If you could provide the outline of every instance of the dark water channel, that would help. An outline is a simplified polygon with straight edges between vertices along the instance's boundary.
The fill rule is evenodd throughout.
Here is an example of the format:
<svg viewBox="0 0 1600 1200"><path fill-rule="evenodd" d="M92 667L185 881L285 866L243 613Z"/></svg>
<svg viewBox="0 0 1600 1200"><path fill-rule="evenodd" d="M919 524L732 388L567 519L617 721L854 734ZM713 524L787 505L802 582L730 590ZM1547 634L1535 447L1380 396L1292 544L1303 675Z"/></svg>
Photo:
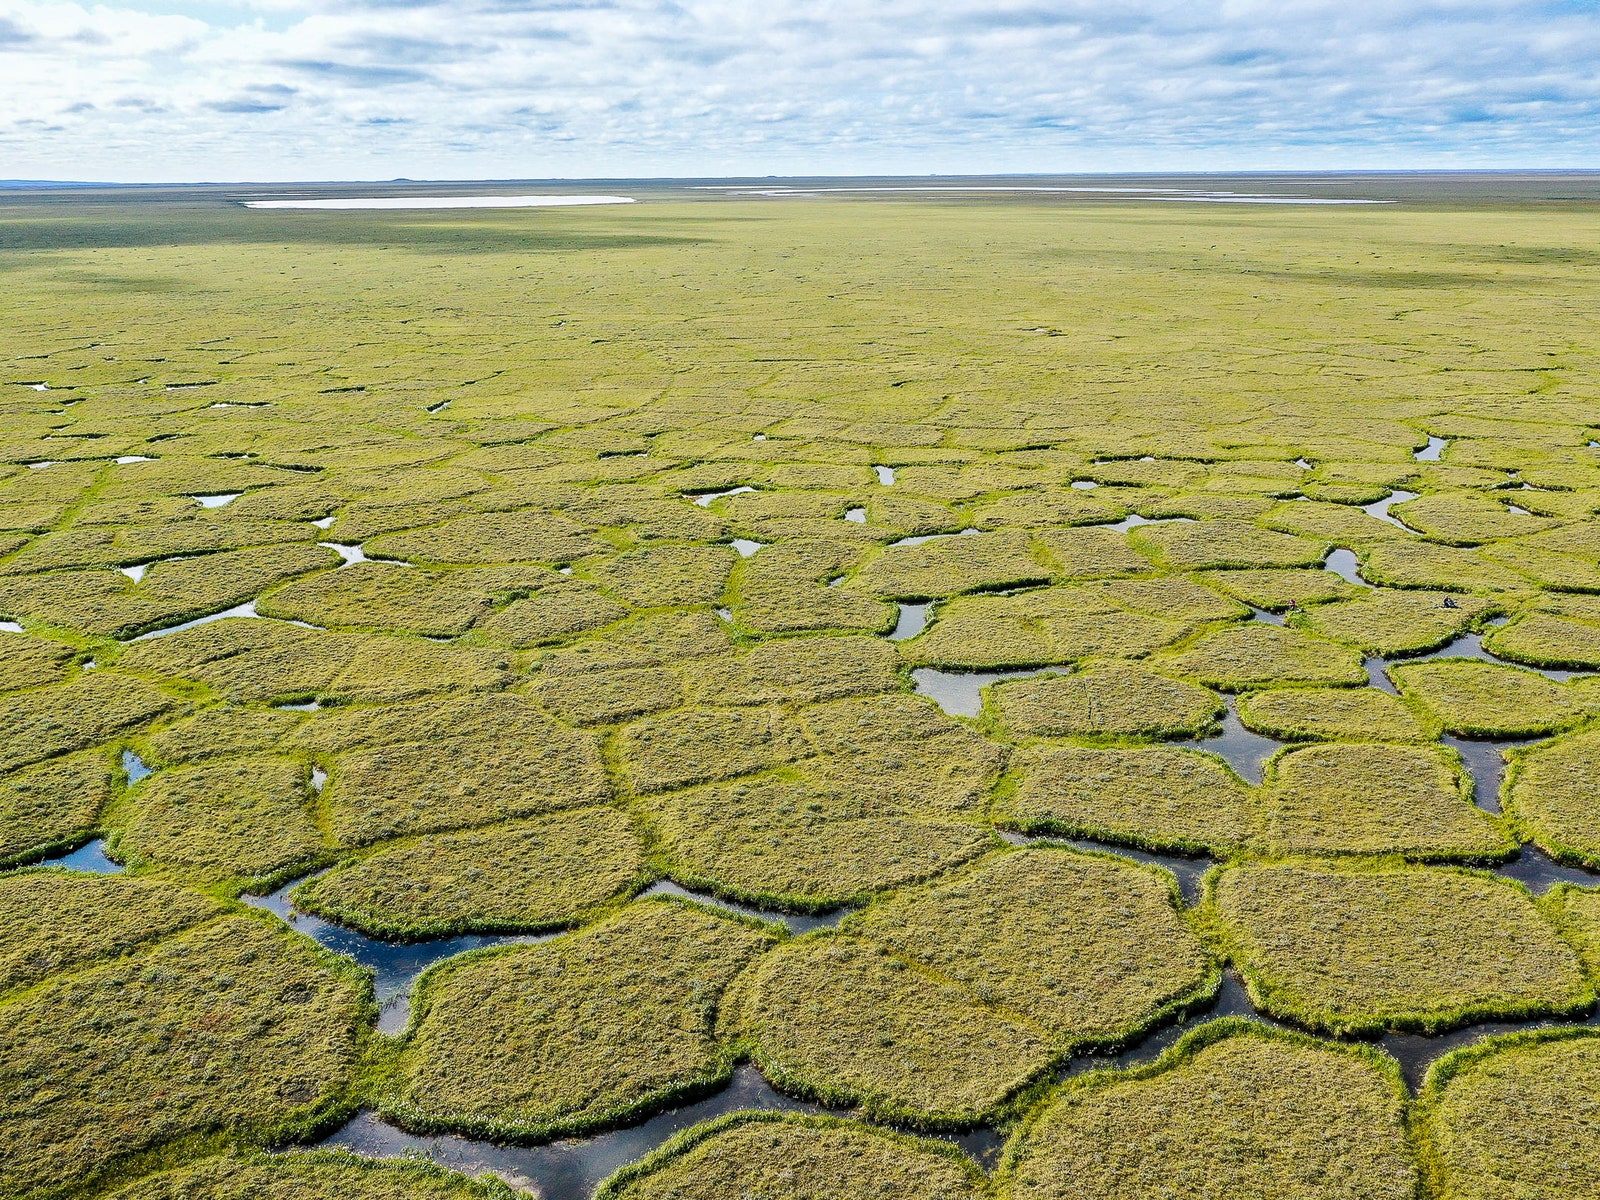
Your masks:
<svg viewBox="0 0 1600 1200"><path fill-rule="evenodd" d="M829 1111L820 1106L783 1095L772 1088L753 1066L741 1065L725 1088L698 1102L663 1112L636 1125L583 1139L562 1140L539 1146L509 1146L452 1136L414 1136L387 1124L365 1111L322 1142L320 1148L338 1148L373 1157L395 1157L418 1153L446 1167L470 1174L492 1172L514 1187L539 1194L546 1200L587 1200L601 1181L621 1167L639 1160L684 1129L738 1110L756 1110L818 1114ZM944 1137L989 1169L997 1163L1003 1137L992 1129Z"/></svg>

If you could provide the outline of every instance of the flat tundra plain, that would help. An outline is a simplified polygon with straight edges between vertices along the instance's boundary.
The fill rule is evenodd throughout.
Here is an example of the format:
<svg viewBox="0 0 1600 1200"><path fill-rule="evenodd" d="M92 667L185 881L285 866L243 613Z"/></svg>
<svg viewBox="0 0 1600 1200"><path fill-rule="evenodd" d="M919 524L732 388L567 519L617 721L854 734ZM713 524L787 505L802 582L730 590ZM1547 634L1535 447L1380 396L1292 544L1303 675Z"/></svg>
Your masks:
<svg viewBox="0 0 1600 1200"><path fill-rule="evenodd" d="M37 1200L390 1200L542 1195L551 1200L1151 1200L1575 1200L1600 1193L1600 532L1600 200L1422 186L1390 203L1358 206L1201 205L1042 195L725 195L659 187L620 207L428 211L251 211L222 189L0 196L0 1193Z"/></svg>

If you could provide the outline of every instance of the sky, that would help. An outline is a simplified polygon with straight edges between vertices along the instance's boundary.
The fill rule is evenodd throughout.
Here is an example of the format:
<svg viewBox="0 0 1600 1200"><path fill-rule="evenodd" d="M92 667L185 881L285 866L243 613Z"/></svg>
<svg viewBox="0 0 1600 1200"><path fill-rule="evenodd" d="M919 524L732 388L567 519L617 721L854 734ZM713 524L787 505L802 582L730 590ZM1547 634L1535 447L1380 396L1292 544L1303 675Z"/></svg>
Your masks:
<svg viewBox="0 0 1600 1200"><path fill-rule="evenodd" d="M48 0L0 0L0 178L128 181L673 177L873 174L1600 167L1600 0L1539 3L1496 0L352 0L141 0L92 6Z"/></svg>

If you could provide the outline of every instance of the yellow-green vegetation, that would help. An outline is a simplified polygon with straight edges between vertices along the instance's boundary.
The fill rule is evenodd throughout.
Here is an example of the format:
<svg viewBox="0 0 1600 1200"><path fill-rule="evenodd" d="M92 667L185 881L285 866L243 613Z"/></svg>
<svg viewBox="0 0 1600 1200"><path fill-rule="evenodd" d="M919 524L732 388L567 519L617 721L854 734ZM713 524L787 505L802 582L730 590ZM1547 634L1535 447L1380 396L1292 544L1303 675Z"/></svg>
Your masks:
<svg viewBox="0 0 1600 1200"><path fill-rule="evenodd" d="M1207 879L1207 903L1219 925L1226 952L1242 972L1253 1003L1268 1013L1320 1031L1345 1034L1394 1029L1436 1031L1478 1020L1511 1019L1584 1012L1596 995L1577 958L1521 885L1482 873L1452 868L1400 867L1379 864L1363 867L1290 862L1272 865L1221 868Z"/></svg>
<svg viewBox="0 0 1600 1200"><path fill-rule="evenodd" d="M1514 752L1503 793L1507 811L1521 834L1560 860L1600 869L1600 806L1595 803L1600 790L1600 730L1588 730Z"/></svg>
<svg viewBox="0 0 1600 1200"><path fill-rule="evenodd" d="M1600 1092L1600 1031L1586 1028L1533 1031L1489 1038L1441 1058L1429 1072L1423 1093L1421 1131L1434 1194L1444 1200L1574 1200L1593 1196L1599 1165L1594 1127L1595 1096Z"/></svg>
<svg viewBox="0 0 1600 1200"><path fill-rule="evenodd" d="M1274 611L1280 611L1296 607L1352 598L1362 591L1329 571L1290 569L1246 569L1210 572L1201 577L1225 593L1258 608Z"/></svg>
<svg viewBox="0 0 1600 1200"><path fill-rule="evenodd" d="M0 772L96 744L127 730L146 723L178 706L176 699L124 674L96 671L65 684L9 694L0 717Z"/></svg>
<svg viewBox="0 0 1600 1200"><path fill-rule="evenodd" d="M167 868L205 880L239 877L265 882L304 867L326 853L324 841L310 810L309 772L303 761L278 755L252 754L160 770L131 790L124 812L114 818L113 851L122 860Z"/></svg>
<svg viewBox="0 0 1600 1200"><path fill-rule="evenodd" d="M510 1200L518 1194L489 1175L472 1180L419 1159L377 1160L339 1152L320 1151L257 1156L229 1155L203 1159L191 1165L150 1175L110 1193L107 1200Z"/></svg>
<svg viewBox="0 0 1600 1200"><path fill-rule="evenodd" d="M1239 719L1247 728L1284 740L1433 741L1440 735L1440 723L1429 714L1419 713L1394 696L1374 688L1295 688L1252 692L1241 696L1238 702Z"/></svg>
<svg viewBox="0 0 1600 1200"><path fill-rule="evenodd" d="M721 1200L732 1195L790 1200L975 1200L987 1194L986 1181L978 1167L948 1143L915 1138L845 1119L749 1111L694 1126L640 1162L622 1169L602 1185L595 1200Z"/></svg>
<svg viewBox="0 0 1600 1200"><path fill-rule="evenodd" d="M931 628L903 645L902 652L911 662L957 669L990 669L1066 663L1088 658L1141 657L1184 636L1192 627L1187 623L1126 609L1104 591L1080 585L1034 589L1012 596L964 597L939 606Z"/></svg>
<svg viewBox="0 0 1600 1200"><path fill-rule="evenodd" d="M1134 528L1128 537L1134 547L1177 570L1241 568L1304 567L1320 562L1328 548L1325 542L1273 532L1249 521L1235 520L1160 523Z"/></svg>
<svg viewBox="0 0 1600 1200"><path fill-rule="evenodd" d="M0 1125L0 1187L13 1196L77 1182L119 1159L195 1133L226 1129L237 1138L275 1140L306 1133L348 1107L364 1028L371 1019L370 984L353 968L264 920L228 917L173 936L131 956L53 978L0 1004L0 1105L8 1116Z"/></svg>
<svg viewBox="0 0 1600 1200"><path fill-rule="evenodd" d="M426 937L469 932L536 931L570 925L585 912L645 881L643 849L626 816L614 809L592 808L384 845L365 858L341 865L294 889L295 906L380 937Z"/></svg>
<svg viewBox="0 0 1600 1200"><path fill-rule="evenodd" d="M1600 889L1583 888L1567 883L1554 885L1540 902L1544 910L1578 952L1592 978L1600 982Z"/></svg>
<svg viewBox="0 0 1600 1200"><path fill-rule="evenodd" d="M967 1126L982 1120L1016 1094L1058 1057L1047 1031L998 1005L990 1006L929 970L865 939L821 933L800 940L761 960L743 1006L742 1029L755 1042L755 1059L768 1079L780 1088L918 1127Z"/></svg>
<svg viewBox="0 0 1600 1200"><path fill-rule="evenodd" d="M808 756L814 752L797 721L778 707L684 709L630 723L623 729L617 744L627 774L636 792L647 793L737 777Z"/></svg>
<svg viewBox="0 0 1600 1200"><path fill-rule="evenodd" d="M1499 820L1472 804L1471 781L1461 774L1454 753L1439 747L1341 742L1288 750L1274 760L1263 788L1266 849L1274 855L1317 854L1399 854L1413 860L1492 859L1510 855L1517 846Z"/></svg>
<svg viewBox="0 0 1600 1200"><path fill-rule="evenodd" d="M391 1091L379 1099L386 1114L412 1128L460 1130L480 1136L529 1139L603 1126L707 1089L729 1075L733 1053L714 1028L722 993L752 958L774 943L772 934L701 907L655 899L636 902L608 921L543 944L511 947L458 959L429 974L421 985L412 1027Z"/></svg>
<svg viewBox="0 0 1600 1200"><path fill-rule="evenodd" d="M154 881L114 876L95 876L49 869L36 869L0 876L0 922L7 934L0 948L0 994L97 959L116 957L150 940L217 915L221 906L202 895Z"/></svg>
<svg viewBox="0 0 1600 1200"><path fill-rule="evenodd" d="M1206 635L1182 650L1155 660L1162 669L1191 677L1206 685L1226 691L1239 691L1257 687L1288 684L1360 684L1368 680L1359 652L1292 630L1258 621Z"/></svg>
<svg viewBox="0 0 1600 1200"><path fill-rule="evenodd" d="M1006 757L1004 748L983 737L924 698L892 694L811 706L801 712L820 756L806 764L806 773L879 809L920 813L977 815Z"/></svg>
<svg viewBox="0 0 1600 1200"><path fill-rule="evenodd" d="M39 857L53 850L67 848L87 838L112 791L114 780L111 756L94 750L65 755L0 777L0 866Z"/></svg>
<svg viewBox="0 0 1600 1200"><path fill-rule="evenodd" d="M844 930L883 947L898 958L965 991L978 1004L1020 1016L1064 1045L1116 1044L1214 987L1218 977L1209 955L1176 913L1174 882L1160 871L1117 858L1045 845L988 856L949 879L905 890L845 921Z"/></svg>
<svg viewBox="0 0 1600 1200"><path fill-rule="evenodd" d="M1022 781L1001 799L997 814L1000 823L1030 833L1060 833L1183 853L1228 852L1248 842L1257 823L1257 801L1243 782L1218 758L1194 751L1165 747L1116 748L1038 747L1017 756Z"/></svg>
<svg viewBox="0 0 1600 1200"><path fill-rule="evenodd" d="M1323 636L1358 647L1366 654L1389 656L1427 651L1447 643L1467 629L1474 619L1490 607L1491 601L1481 597L1454 597L1446 593L1379 588L1353 600L1315 605L1307 610L1300 622L1307 628Z"/></svg>
<svg viewBox="0 0 1600 1200"><path fill-rule="evenodd" d="M1001 843L991 824L1254 861L1290 850L1339 867L1505 888L1403 860L1504 854L1497 823L1468 809L1455 761L1429 744L1440 730L1557 739L1520 755L1506 792L1510 827L1570 861L1600 862L1588 739L1599 688L1489 664L1401 663L1399 700L1367 687L1362 653L1410 654L1468 628L1507 661L1575 669L1600 664L1600 457L1588 265L1600 248L1594 203L1534 182L1341 182L1397 203L1356 207L1155 204L1074 193L752 200L650 183L636 206L470 212L256 212L227 189L0 193L0 694L0 864L27 863L105 833L137 886L193 884L211 898L37 910L51 948L0 1003L10 1013L97 971L85 1009L25 1043L30 1099L5 1103L0 1156L62 1195L94 1193L343 1113L403 1054L392 1103L535 1136L628 1116L719 1079L751 1046L702 1022L743 1009L770 964L810 1055L859 1059L793 1075L928 1121L1017 1114L1065 1050L1035 1003L1052 980L1110 1004L1152 945L1190 947L1184 935L1143 934L1158 908L1065 898L1051 913L1026 890L947 928L895 951L848 928L748 959L725 1006L721 965L642 995L634 1012L598 1004L703 943L640 919L624 953L594 941L648 875L779 909L909 905L921 930L939 889L984 879ZM423 1028L454 1011L450 1058L384 1041L337 1105L316 1064L371 1023L338 988L240 1017L238 1059L206 1078L203 1041L233 1027L223 996L296 971L218 937L173 970L155 960L240 916L165 925L163 915L332 864L305 892L339 920L391 933L579 926L549 943L444 966L417 999ZM1315 1170L1327 1194L1384 1194L1340 1135L1312 1118L1256 1142L1256 1108L1173 1103L1213 1125L1106 1142L1095 1163L1194 1154L1143 1191L1288 1194ZM1420 1024L1475 998L1487 958L1512 999L1534 963L1463 901L1437 935L1399 899L1365 943L1394 945L1396 989L1457 952L1464 980L1415 983ZM1251 727L1314 745L1282 756L1257 788L1196 747L1150 742L1210 730L1217 690L1231 691ZM977 720L946 716L907 676L919 669L1060 668L1057 677L999 683ZM167 1032L128 1021L130 990L226 978ZM450 999L470 973L568 961L575 945L574 999L538 1009L553 973ZM1110 924L1068 969L1034 969L1061 947L1021 931L1096 915ZM285 1165L160 1187L319 1194ZM45 1111L108 1150L67 1149L22 1123ZM763 1178L732 1151L710 1188L741 1195ZM375 1170L347 1189L424 1190L421 1177ZM898 639L896 602L932 601L922 633ZM1368 589L1321 568L1333 546L1355 553ZM280 1050L316 1086L274 1099ZM1284 937L1334 937L1332 919L1278 920ZM131 787L116 763L127 749L157 770ZM1571 1005L1529 983L1529 1013ZM1004 947L1009 992L979 968ZM1289 613L1287 628L1252 620L1243 604ZM1297 1176L1274 1146L1296 1146L1310 1165ZM1571 939L1580 916L1538 906ZM1431 437L1449 442L1439 462L1415 458ZM928 1167L903 1187L935 1194ZM1082 1188L1117 1193L1088 1167Z"/></svg>
<svg viewBox="0 0 1600 1200"><path fill-rule="evenodd" d="M838 788L802 777L771 774L725 786L690 789L661 797L653 806L669 873L681 883L732 898L795 911L829 910L886 887L930 877L989 848L995 841L989 832L972 824L917 816L916 807L849 788Z"/></svg>
<svg viewBox="0 0 1600 1200"><path fill-rule="evenodd" d="M1163 676L1134 664L1112 664L1089 668L1071 675L1056 675L1001 684L988 694L999 723L1010 733L1023 736L1120 736L1175 737L1194 736L1223 715L1223 702L1209 690Z"/></svg>
<svg viewBox="0 0 1600 1200"><path fill-rule="evenodd" d="M1543 614L1530 614L1490 633L1484 640L1485 647L1495 654L1517 661L1540 666L1589 670L1600 668L1600 625Z"/></svg>
<svg viewBox="0 0 1600 1200"><path fill-rule="evenodd" d="M410 638L307 630L278 621L229 619L181 631L128 647L118 661L122 670L159 679L178 678L199 681L220 696L238 703L307 699L353 703L397 701L433 692L485 690L504 686L510 681L508 657L492 652Z"/></svg>
<svg viewBox="0 0 1600 1200"><path fill-rule="evenodd" d="M1012 1136L1001 1171L1005 1193L1020 1200L1142 1200L1158 1196L1222 1196L1285 1200L1411 1200L1417 1193L1417 1173L1406 1129L1406 1090L1392 1059L1366 1047L1329 1044L1249 1021L1221 1019L1193 1030L1152 1064L1125 1072L1099 1071L1070 1081Z"/></svg>
<svg viewBox="0 0 1600 1200"><path fill-rule="evenodd" d="M1595 694L1550 680L1535 672L1479 659L1446 658L1389 666L1388 673L1405 695L1421 704L1448 732L1471 737L1526 737L1549 733L1577 722L1600 709Z"/></svg>

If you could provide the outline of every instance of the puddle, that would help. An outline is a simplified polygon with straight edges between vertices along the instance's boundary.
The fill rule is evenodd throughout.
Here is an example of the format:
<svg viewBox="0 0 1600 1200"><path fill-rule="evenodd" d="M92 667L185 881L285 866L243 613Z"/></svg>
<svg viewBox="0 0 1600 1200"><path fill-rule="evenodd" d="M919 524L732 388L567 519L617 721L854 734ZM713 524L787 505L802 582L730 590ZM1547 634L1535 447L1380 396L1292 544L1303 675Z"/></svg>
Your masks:
<svg viewBox="0 0 1600 1200"><path fill-rule="evenodd" d="M317 699L308 702L300 703L275 705L274 708L281 711L319 712L322 707Z"/></svg>
<svg viewBox="0 0 1600 1200"><path fill-rule="evenodd" d="M1389 513L1389 508L1394 504L1417 498L1418 493L1398 489L1391 492L1389 496L1371 504L1361 506L1362 510L1370 515L1408 532L1417 532Z"/></svg>
<svg viewBox="0 0 1600 1200"><path fill-rule="evenodd" d="M562 566L557 569L558 574L565 576L571 576L573 573L573 568L570 566Z"/></svg>
<svg viewBox="0 0 1600 1200"><path fill-rule="evenodd" d="M1185 517L1150 519L1134 513L1116 522L1105 524L1099 527L1125 532L1139 526L1172 523L1193 523L1194 519Z"/></svg>
<svg viewBox="0 0 1600 1200"><path fill-rule="evenodd" d="M45 460L41 461L27 463L26 466L31 470L42 470L57 464L57 460Z"/></svg>
<svg viewBox="0 0 1600 1200"><path fill-rule="evenodd" d="M155 461L154 457L139 455L125 455L114 458L114 462L119 465L123 465L144 462Z"/></svg>
<svg viewBox="0 0 1600 1200"><path fill-rule="evenodd" d="M968 527L954 533L936 534L911 536L891 542L889 546L916 546L937 540L941 540L949 538L979 535L982 531L976 528ZM864 511L861 520L865 520Z"/></svg>
<svg viewBox="0 0 1600 1200"><path fill-rule="evenodd" d="M434 405L426 407L425 411L430 414L437 414L447 409L453 401L445 400Z"/></svg>
<svg viewBox="0 0 1600 1200"><path fill-rule="evenodd" d="M223 493L208 495L197 495L193 497L202 508L207 509L219 508L228 504L237 499L243 493Z"/></svg>
<svg viewBox="0 0 1600 1200"><path fill-rule="evenodd" d="M919 668L911 672L916 694L930 697L949 715L972 717L980 716L982 704L981 690L993 683L1005 680L1030 678L1052 673L1067 673L1071 668L1066 666L1048 666L1038 668L988 672L953 672L927 668Z"/></svg>
<svg viewBox="0 0 1600 1200"><path fill-rule="evenodd" d="M1518 506L1514 504L1508 504L1507 509L1508 513L1516 515L1531 515L1530 510Z"/></svg>
<svg viewBox="0 0 1600 1200"><path fill-rule="evenodd" d="M328 779L328 773L320 767L314 766L311 771L310 785L314 793L321 793Z"/></svg>
<svg viewBox="0 0 1600 1200"><path fill-rule="evenodd" d="M720 607L715 610L717 616L723 621L727 623L731 623L733 619L732 611L725 607Z"/></svg>
<svg viewBox="0 0 1600 1200"><path fill-rule="evenodd" d="M1332 572L1347 582L1359 587L1366 588L1372 586L1359 575L1359 561L1355 553L1348 549L1339 548L1332 551L1323 563L1323 569Z"/></svg>
<svg viewBox="0 0 1600 1200"><path fill-rule="evenodd" d="M1077 490L1093 490L1101 486L1097 481L1091 480L1075 480L1070 483L1071 488Z"/></svg>
<svg viewBox="0 0 1600 1200"><path fill-rule="evenodd" d="M10 620L0 621L0 632L19 633L25 632L23 626L18 622Z"/></svg>
<svg viewBox="0 0 1600 1200"><path fill-rule="evenodd" d="M287 894L305 878L297 879L265 896L241 896L243 903L273 912L296 930L316 940L320 945L374 971L375 996L380 1008L377 1028L385 1034L400 1034L409 1018L409 991L419 975L436 962L466 952L497 945L545 941L556 935L463 935L410 942L393 942L377 939L294 910Z"/></svg>
<svg viewBox="0 0 1600 1200"><path fill-rule="evenodd" d="M752 441L761 442L767 440L767 435L763 433L757 433L753 435Z"/></svg>
<svg viewBox="0 0 1600 1200"><path fill-rule="evenodd" d="M316 528L324 530L329 529L336 519L336 515L332 514L325 517L313 520L310 523Z"/></svg>
<svg viewBox="0 0 1600 1200"><path fill-rule="evenodd" d="M108 874L123 872L126 868L106 857L104 840L97 838L68 853L47 858L31 865L67 869L91 873Z"/></svg>
<svg viewBox="0 0 1600 1200"><path fill-rule="evenodd" d="M785 926L792 933L798 935L820 928L833 928L854 909L842 908L820 915L808 915L779 912L724 900L706 893L691 891L669 881L659 881L643 891L640 896L667 895L679 897L724 910L731 913Z"/></svg>
<svg viewBox="0 0 1600 1200"><path fill-rule="evenodd" d="M898 605L898 618L896 626L887 636L890 641L901 641L910 639L921 633L927 627L933 605L930 601L918 604L902 603Z"/></svg>
<svg viewBox="0 0 1600 1200"><path fill-rule="evenodd" d="M137 565L115 568L118 572L123 574L131 580L135 582L141 581L147 571L150 564L135 564Z"/></svg>
<svg viewBox="0 0 1600 1200"><path fill-rule="evenodd" d="M369 561L360 545L325 542L317 542L318 546L334 550L342 560L341 566Z"/></svg>
<svg viewBox="0 0 1600 1200"><path fill-rule="evenodd" d="M895 469L891 467L882 465L874 465L873 469L876 474L879 485L892 486L895 482Z"/></svg>
<svg viewBox="0 0 1600 1200"><path fill-rule="evenodd" d="M50 390L49 385L41 382L35 382L21 385L37 392L45 392Z"/></svg>
<svg viewBox="0 0 1600 1200"><path fill-rule="evenodd" d="M1439 438L1429 435L1427 441L1427 446L1422 449L1415 451L1413 456L1416 461L1423 462L1439 462L1443 450L1448 444L1448 439Z"/></svg>
<svg viewBox="0 0 1600 1200"><path fill-rule="evenodd" d="M758 490L750 486L741 486L729 490L705 493L685 493L697 507L707 507L714 501L723 497L752 493Z"/></svg>
<svg viewBox="0 0 1600 1200"><path fill-rule="evenodd" d="M1314 469L1314 465L1303 457L1295 459L1293 464L1303 470L1310 470Z"/></svg>
<svg viewBox="0 0 1600 1200"><path fill-rule="evenodd" d="M848 576L841 574L828 580L826 586L830 588L836 588L842 586L845 582Z"/></svg>
<svg viewBox="0 0 1600 1200"><path fill-rule="evenodd" d="M736 539L732 540L730 544L742 558L749 558L766 544L746 539Z"/></svg>
<svg viewBox="0 0 1600 1200"><path fill-rule="evenodd" d="M124 750L121 755L121 765L130 786L151 775L153 771L138 755L131 751Z"/></svg>
<svg viewBox="0 0 1600 1200"><path fill-rule="evenodd" d="M1235 697L1229 696L1226 700L1226 712L1221 723L1221 732L1181 743L1221 756L1239 776L1252 785L1259 785L1262 778L1264 761L1287 744L1252 731L1243 726L1237 714Z"/></svg>
<svg viewBox="0 0 1600 1200"><path fill-rule="evenodd" d="M867 520L867 513L865 508L859 507L855 507L847 510L843 517L844 520L860 524L865 524Z"/></svg>
<svg viewBox="0 0 1600 1200"><path fill-rule="evenodd" d="M1252 620L1282 627L1286 625L1286 618L1284 614L1279 614L1256 608L1251 608Z"/></svg>
<svg viewBox="0 0 1600 1200"><path fill-rule="evenodd" d="M251 403L243 402L214 402L207 406L211 409L258 408L270 406L265 402L255 402Z"/></svg>

